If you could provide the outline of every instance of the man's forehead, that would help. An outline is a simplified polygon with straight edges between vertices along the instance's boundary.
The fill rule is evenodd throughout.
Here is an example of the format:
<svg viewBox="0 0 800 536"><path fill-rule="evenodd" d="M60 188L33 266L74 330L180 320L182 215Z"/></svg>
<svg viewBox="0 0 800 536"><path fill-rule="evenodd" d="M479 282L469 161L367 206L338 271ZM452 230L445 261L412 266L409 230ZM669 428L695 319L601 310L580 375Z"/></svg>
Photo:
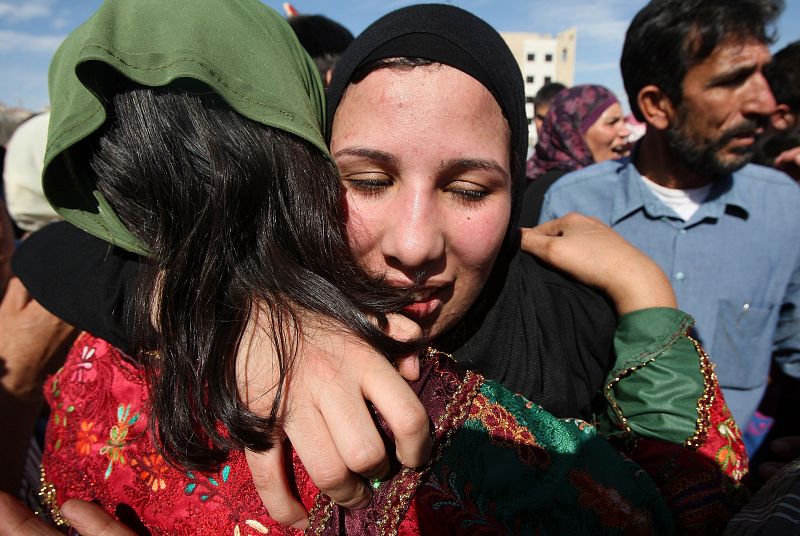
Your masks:
<svg viewBox="0 0 800 536"><path fill-rule="evenodd" d="M734 36L724 40L717 45L708 57L698 63L695 67L701 65L715 64L721 67L731 65L735 65L755 63L762 65L768 63L771 58L771 53L766 43L751 37L742 37Z"/></svg>

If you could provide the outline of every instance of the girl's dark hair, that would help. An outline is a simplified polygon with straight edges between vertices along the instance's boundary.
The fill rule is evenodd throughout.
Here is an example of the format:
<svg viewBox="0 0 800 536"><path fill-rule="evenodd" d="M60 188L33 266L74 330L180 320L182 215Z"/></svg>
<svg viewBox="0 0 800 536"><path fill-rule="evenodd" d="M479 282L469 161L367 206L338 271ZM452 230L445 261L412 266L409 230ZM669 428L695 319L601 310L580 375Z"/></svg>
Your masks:
<svg viewBox="0 0 800 536"><path fill-rule="evenodd" d="M651 0L633 19L627 31L621 57L621 71L631 110L639 121L645 120L638 105L638 94L643 87L652 84L660 88L676 106L682 102L684 77L689 69L709 57L719 45L731 38L743 41L751 38L766 44L775 40L769 29L784 8L784 0Z"/></svg>
<svg viewBox="0 0 800 536"><path fill-rule="evenodd" d="M140 288L133 312L138 330L136 345L148 374L154 435L168 461L188 468L211 469L221 464L231 449L268 450L274 443L283 384L295 358L303 359L299 352L303 314L326 318L391 356L412 350L412 344L401 344L384 335L369 319L385 323L385 314L407 304L407 294L369 278L352 258L344 230L344 208L338 175L332 163L314 146L288 133L244 118L210 92L185 91L174 88L129 88L114 95L109 123L91 148L90 164L99 189L131 232L147 245L151 256L142 271ZM279 374L270 415L260 416L248 410L237 390L236 357L247 322L256 309L277 353Z"/></svg>

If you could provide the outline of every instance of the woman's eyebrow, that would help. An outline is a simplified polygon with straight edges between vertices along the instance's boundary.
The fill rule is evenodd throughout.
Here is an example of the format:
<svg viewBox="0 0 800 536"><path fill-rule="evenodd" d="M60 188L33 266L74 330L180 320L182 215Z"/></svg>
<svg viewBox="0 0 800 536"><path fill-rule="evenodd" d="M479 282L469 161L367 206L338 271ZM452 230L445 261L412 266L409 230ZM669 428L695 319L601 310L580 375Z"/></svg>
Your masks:
<svg viewBox="0 0 800 536"><path fill-rule="evenodd" d="M346 147L333 154L334 158L338 158L344 156L349 156L363 158L373 161L380 162L385 164L398 165L399 160L396 156L390 153L371 148L361 147Z"/></svg>
<svg viewBox="0 0 800 536"><path fill-rule="evenodd" d="M457 158L444 161L440 166L440 170L449 172L469 170L486 170L495 172L500 174L509 179L509 172L495 160L489 159L467 158Z"/></svg>

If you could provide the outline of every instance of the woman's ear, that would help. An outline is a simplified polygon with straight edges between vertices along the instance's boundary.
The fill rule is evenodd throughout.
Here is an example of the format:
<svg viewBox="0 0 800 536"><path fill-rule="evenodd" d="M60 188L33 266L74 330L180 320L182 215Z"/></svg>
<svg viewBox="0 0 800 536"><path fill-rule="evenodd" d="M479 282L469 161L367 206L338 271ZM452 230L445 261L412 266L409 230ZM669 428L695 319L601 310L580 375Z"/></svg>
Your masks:
<svg viewBox="0 0 800 536"><path fill-rule="evenodd" d="M770 117L772 127L776 130L781 131L792 129L797 124L798 118L796 113L792 112L791 108L786 104L778 104L775 110Z"/></svg>
<svg viewBox="0 0 800 536"><path fill-rule="evenodd" d="M666 130L669 126L674 115L674 107L668 96L656 85L647 85L641 88L637 96L637 103L642 114L647 124L658 130Z"/></svg>

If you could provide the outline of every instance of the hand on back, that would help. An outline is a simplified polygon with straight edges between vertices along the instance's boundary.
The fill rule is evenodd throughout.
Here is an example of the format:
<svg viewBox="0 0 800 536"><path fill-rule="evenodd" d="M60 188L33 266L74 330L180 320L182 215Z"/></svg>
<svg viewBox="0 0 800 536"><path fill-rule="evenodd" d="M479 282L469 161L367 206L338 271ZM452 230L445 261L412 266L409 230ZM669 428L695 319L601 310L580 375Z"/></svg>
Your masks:
<svg viewBox="0 0 800 536"><path fill-rule="evenodd" d="M654 261L629 243L609 227L598 220L576 213L570 214L529 229L522 229L522 250L536 256L548 264L567 273L583 283L597 288L604 292L613 300L620 315L637 310L652 307L676 307L674 292L667 277Z"/></svg>

